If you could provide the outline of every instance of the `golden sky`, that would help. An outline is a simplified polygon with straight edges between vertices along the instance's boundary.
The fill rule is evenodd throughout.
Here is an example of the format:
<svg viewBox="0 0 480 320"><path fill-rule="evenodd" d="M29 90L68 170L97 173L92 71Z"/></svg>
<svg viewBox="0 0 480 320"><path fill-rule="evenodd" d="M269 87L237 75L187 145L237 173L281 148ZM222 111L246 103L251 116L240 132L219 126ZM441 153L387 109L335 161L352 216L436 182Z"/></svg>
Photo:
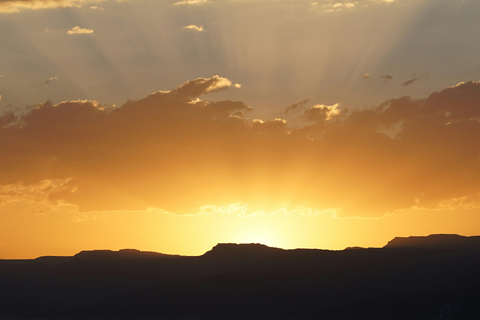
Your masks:
<svg viewBox="0 0 480 320"><path fill-rule="evenodd" d="M81 250L126 248L192 255L202 254L218 242L260 242L274 247L340 249L350 246L382 246L393 237L437 233L480 234L480 81L480 40L478 35L480 3L472 0L369 0L355 1L231 0L189 1L0 0L0 258L31 258L43 255L72 255Z"/></svg>

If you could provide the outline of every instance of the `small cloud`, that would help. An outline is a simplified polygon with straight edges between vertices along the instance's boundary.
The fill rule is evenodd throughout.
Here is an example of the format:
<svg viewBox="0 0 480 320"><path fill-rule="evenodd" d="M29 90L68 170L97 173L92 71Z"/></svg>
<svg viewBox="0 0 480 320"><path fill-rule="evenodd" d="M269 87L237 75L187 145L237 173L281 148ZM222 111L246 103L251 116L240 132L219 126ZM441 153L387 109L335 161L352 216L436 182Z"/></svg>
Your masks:
<svg viewBox="0 0 480 320"><path fill-rule="evenodd" d="M200 103L205 102L205 100L201 100L201 99L197 97L197 98L192 100L187 103L190 104L196 104Z"/></svg>
<svg viewBox="0 0 480 320"><path fill-rule="evenodd" d="M379 78L383 79L385 84L390 80L394 79L393 78L393 76L388 74L386 75L384 75Z"/></svg>
<svg viewBox="0 0 480 320"><path fill-rule="evenodd" d="M221 90L226 89L232 86L232 82L227 78L221 77L217 75L210 78L200 78L188 81L175 89L171 91L160 91L151 95L162 95L171 93L175 93L176 95L184 97L193 99L201 95Z"/></svg>
<svg viewBox="0 0 480 320"><path fill-rule="evenodd" d="M370 77L370 73L366 73L363 75L363 79L366 79Z"/></svg>
<svg viewBox="0 0 480 320"><path fill-rule="evenodd" d="M235 83L234 86L236 88L241 88L241 84L237 83Z"/></svg>
<svg viewBox="0 0 480 320"><path fill-rule="evenodd" d="M56 81L59 79L55 76L53 77L51 77L44 81L45 84L47 84L54 81Z"/></svg>
<svg viewBox="0 0 480 320"><path fill-rule="evenodd" d="M338 12L345 9L352 9L356 7L356 3L352 2L346 2L326 3L322 2L320 3L316 1L311 4L311 10L316 11L322 13L329 13Z"/></svg>
<svg viewBox="0 0 480 320"><path fill-rule="evenodd" d="M72 34L90 34L94 32L94 30L85 28L81 28L80 26L75 26L75 27L68 31L67 34L71 35Z"/></svg>
<svg viewBox="0 0 480 320"><path fill-rule="evenodd" d="M332 8L339 10L337 9L339 9L348 8L346 9L350 8L354 8L355 7L355 3L337 3L332 6Z"/></svg>
<svg viewBox="0 0 480 320"><path fill-rule="evenodd" d="M181 0L183 1L176 2L172 5L202 5L211 2L208 0Z"/></svg>
<svg viewBox="0 0 480 320"><path fill-rule="evenodd" d="M203 26L191 25L187 25L189 26L185 26L181 29L193 30L195 31L202 32L204 30Z"/></svg>
<svg viewBox="0 0 480 320"><path fill-rule="evenodd" d="M420 80L416 77L413 78L403 83L402 82L402 86L408 86L412 84L414 82L418 80Z"/></svg>
<svg viewBox="0 0 480 320"><path fill-rule="evenodd" d="M306 118L310 121L319 121L321 122L325 120L329 120L336 116L338 116L341 112L339 108L340 105L337 103L335 104L330 106L321 104L314 105L314 106L306 110L305 113Z"/></svg>

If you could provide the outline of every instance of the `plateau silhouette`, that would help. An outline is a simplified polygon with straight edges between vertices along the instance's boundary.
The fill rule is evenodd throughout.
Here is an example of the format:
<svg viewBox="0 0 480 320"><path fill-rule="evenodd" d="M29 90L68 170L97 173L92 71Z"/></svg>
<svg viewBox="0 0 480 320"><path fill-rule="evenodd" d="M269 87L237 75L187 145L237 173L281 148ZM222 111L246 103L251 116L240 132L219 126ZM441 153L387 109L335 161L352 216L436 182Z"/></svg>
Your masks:
<svg viewBox="0 0 480 320"><path fill-rule="evenodd" d="M339 251L312 249L300 249L286 250L258 244L219 244L201 256L181 256L139 251L131 249L116 251L83 251L72 257L47 256L29 260L0 260L0 319L276 319L480 319L480 236L466 237L455 235L431 235L426 237L395 238L382 248L364 248L354 247Z"/></svg>

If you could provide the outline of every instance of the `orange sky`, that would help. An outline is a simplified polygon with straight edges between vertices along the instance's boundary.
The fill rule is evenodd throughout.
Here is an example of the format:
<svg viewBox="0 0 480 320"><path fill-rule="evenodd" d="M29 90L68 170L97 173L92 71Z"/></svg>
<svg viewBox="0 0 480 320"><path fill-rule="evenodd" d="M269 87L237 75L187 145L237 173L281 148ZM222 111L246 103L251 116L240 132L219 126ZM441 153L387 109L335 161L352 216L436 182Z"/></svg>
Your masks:
<svg viewBox="0 0 480 320"><path fill-rule="evenodd" d="M0 191L2 222L2 256L7 257L31 257L43 254L72 254L81 249L131 247L171 253L200 254L218 242L259 242L282 247L314 247L338 249L351 245L380 246L394 236L414 234L445 233L476 234L479 220L478 165L479 107L480 82L461 83L419 100L404 98L391 100L375 108L345 112L336 106L315 105L286 108L286 113L296 113L305 125L290 128L287 122L278 118L268 121L248 118L250 108L241 102L204 100L204 94L234 86L228 79L216 76L192 80L170 91L159 91L145 98L113 108L105 108L93 101L72 101L54 105L50 103L40 104L18 117L7 113L2 117L1 146L2 185Z"/></svg>
<svg viewBox="0 0 480 320"><path fill-rule="evenodd" d="M130 248L198 256L220 242L257 242L284 248L342 249L348 246L382 246L394 237L437 233L480 234L480 83L442 72L442 62L436 66L437 77L429 83L425 74L406 74L400 82L378 63L375 83L367 60L378 58L378 51L363 51L365 62L347 50L319 58L318 65L297 58L301 48L311 48L302 39L324 38L322 34L309 33L306 25L297 27L306 33L297 42L283 43L282 26L274 25L278 38L253 39L259 46L258 62L248 49L239 50L246 55L233 60L231 50L248 38L239 30L235 46L214 32L214 26L233 27L207 18L209 10L233 13L232 7L213 3L169 3L170 15L179 17L184 7L197 6L175 31L180 38L187 32L210 34L209 53L202 68L197 59L206 45L199 37L195 49L190 41L164 40L183 49L190 58L170 63L182 70L195 69L193 73L181 71L191 79L170 85L175 76L167 71L157 83L136 55L130 62L133 80L141 68L149 84L129 82L114 57L108 58L108 40L94 38L102 26L88 20L81 10L103 14L110 19L130 5L143 13L151 2L138 0L124 4L107 1L104 8L99 1L11 1L0 1L0 23L27 35L29 23L47 15L76 15L80 25L61 31L41 31L47 42L57 37L83 37L80 42L69 42L73 46L97 47L75 65L73 56L52 55L30 35L31 45L42 58L32 56L27 44L4 47L0 54L11 63L0 65L0 258L32 258L43 255L72 255L82 250ZM307 8L285 0L277 13L288 22L287 12L292 12L292 20L307 10L310 21L367 17L388 9L400 13L414 5L412 1L348 2L318 2ZM149 46L150 36L145 32L143 44L131 44L138 55L161 54ZM238 17L265 7L266 1L255 3L239 1ZM381 32L372 47L383 44L394 47ZM290 57L272 53L282 44ZM212 53L221 44L225 46L221 59ZM0 42L11 41L11 35L0 31ZM322 64L321 76L313 78L311 72ZM149 59L143 61L155 68L162 63ZM335 31L346 36L345 26L337 25ZM473 46L463 58L480 52ZM234 60L245 67L233 71ZM341 69L357 60L357 68ZM271 59L262 60L264 52L272 52ZM124 94L135 96L117 104ZM103 67L95 69L97 58L103 61ZM69 56L71 68L61 64ZM29 80L42 81L27 88ZM402 23L391 30L406 30ZM160 53L175 56L174 51L165 50ZM288 66L291 71L271 71ZM62 73L46 73L43 67ZM81 76L81 68L93 70ZM273 19L275 10L264 15ZM334 71L327 61L339 66ZM155 85L155 90L139 95ZM416 7L419 16L425 8ZM360 101L374 91L379 93ZM18 23L25 18L25 29ZM213 76L220 69L227 73ZM192 23L204 19L205 25Z"/></svg>

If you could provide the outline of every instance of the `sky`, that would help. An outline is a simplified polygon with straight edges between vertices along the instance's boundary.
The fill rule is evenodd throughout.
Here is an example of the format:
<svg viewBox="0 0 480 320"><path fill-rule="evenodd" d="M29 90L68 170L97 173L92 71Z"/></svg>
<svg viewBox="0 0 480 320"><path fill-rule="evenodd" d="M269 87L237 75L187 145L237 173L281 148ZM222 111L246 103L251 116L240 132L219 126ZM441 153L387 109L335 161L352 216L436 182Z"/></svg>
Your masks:
<svg viewBox="0 0 480 320"><path fill-rule="evenodd" d="M480 1L473 0L119 0L0 0L0 259L21 259L49 255L72 255L82 250L135 248L140 250L199 256L218 243L258 243L285 248L316 248L338 250L351 246L381 247L396 236L427 235L437 233L480 235L480 81Z"/></svg>

